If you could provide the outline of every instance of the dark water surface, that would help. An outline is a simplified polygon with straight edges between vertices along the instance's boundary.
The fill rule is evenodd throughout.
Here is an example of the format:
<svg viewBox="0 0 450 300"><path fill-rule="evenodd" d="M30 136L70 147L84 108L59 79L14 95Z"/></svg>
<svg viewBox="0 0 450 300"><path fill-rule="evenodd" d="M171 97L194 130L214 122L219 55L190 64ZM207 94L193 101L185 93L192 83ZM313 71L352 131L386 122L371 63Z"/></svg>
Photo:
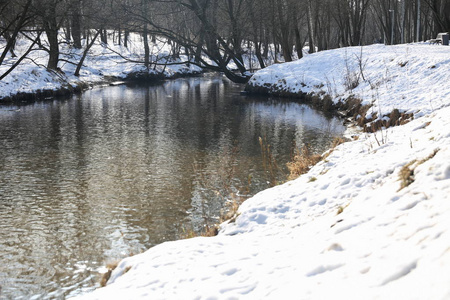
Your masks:
<svg viewBox="0 0 450 300"><path fill-rule="evenodd" d="M294 144L301 146L307 143L318 151L325 151L333 138L342 134L344 129L339 120L327 118L307 106L285 101L239 96L242 87L217 76L206 76L201 78L181 79L167 82L159 86L122 86L97 88L70 99L38 103L22 107L0 106L0 299L66 298L97 287L99 270L104 264L145 250L164 241L173 240L192 230L200 231L205 224L216 221L230 193L252 194L267 187L268 175L264 172L258 138L265 137L281 167L289 160ZM285 173L278 178L284 181Z"/></svg>

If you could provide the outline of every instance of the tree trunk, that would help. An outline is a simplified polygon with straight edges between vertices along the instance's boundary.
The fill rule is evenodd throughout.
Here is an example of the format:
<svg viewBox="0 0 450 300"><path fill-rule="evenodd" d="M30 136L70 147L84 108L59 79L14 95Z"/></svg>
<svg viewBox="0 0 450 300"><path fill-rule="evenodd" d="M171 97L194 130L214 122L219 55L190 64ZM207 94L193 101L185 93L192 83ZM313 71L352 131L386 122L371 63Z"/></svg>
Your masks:
<svg viewBox="0 0 450 300"><path fill-rule="evenodd" d="M122 43L121 38L122 32L120 24L118 27L118 31L117 36L118 37L117 42L120 47Z"/></svg>
<svg viewBox="0 0 450 300"><path fill-rule="evenodd" d="M105 29L101 29L100 36L101 42L106 45L107 43L108 45L107 30Z"/></svg>
<svg viewBox="0 0 450 300"><path fill-rule="evenodd" d="M0 76L0 81L2 80L16 68L28 55L33 49L34 45L36 45L40 39L41 32L38 32L38 35L31 45L29 46L28 50L24 53L22 55L8 70L1 75Z"/></svg>
<svg viewBox="0 0 450 300"><path fill-rule="evenodd" d="M125 30L124 35L124 47L127 48L128 48L128 43L129 31L127 30Z"/></svg>
<svg viewBox="0 0 450 300"><path fill-rule="evenodd" d="M90 49L93 45L96 39L100 33L100 31L99 29L89 44L86 44L86 47L80 60L78 64L77 65L74 75L78 77L82 66L87 55Z"/></svg>
<svg viewBox="0 0 450 300"><path fill-rule="evenodd" d="M56 11L54 6L49 7L49 14L45 16L45 20L43 20L44 29L46 33L49 44L49 57L47 67L49 69L56 70L59 60L59 52L58 33L58 29L56 18Z"/></svg>
<svg viewBox="0 0 450 300"><path fill-rule="evenodd" d="M287 21L287 15L289 14L286 10L288 9L285 5L284 1L278 0L277 3L277 11L278 15L277 17L279 24L280 33L281 41L281 51L282 51L285 62L289 62L292 61L291 48L289 41L290 29L290 27Z"/></svg>
<svg viewBox="0 0 450 300"><path fill-rule="evenodd" d="M4 36L7 42L7 45L6 50L8 50L9 48L9 51L12 57L17 57L17 56L14 51L15 50L16 40L12 38L8 31L5 31L4 34ZM6 53L8 51L4 52Z"/></svg>
<svg viewBox="0 0 450 300"><path fill-rule="evenodd" d="M295 40L296 48L298 59L301 59L303 56L303 44L301 40L300 30L299 30L298 26L295 26L294 30L295 36Z"/></svg>
<svg viewBox="0 0 450 300"><path fill-rule="evenodd" d="M73 42L75 44L73 44L76 49L81 49L82 45L81 44L81 13L80 0L74 0L72 4L72 14L71 27L71 31Z"/></svg>
<svg viewBox="0 0 450 300"><path fill-rule="evenodd" d="M69 20L67 20L66 23L66 25L64 29L65 38L68 43L71 41L71 28Z"/></svg>
<svg viewBox="0 0 450 300"><path fill-rule="evenodd" d="M9 38L5 36L7 40L6 46L5 46L1 55L0 56L0 65L2 64L6 56L8 51L10 51L12 56L15 57L14 49L17 36L20 30L24 25L28 10L31 4L32 0L28 0L23 9L18 22L12 34ZM5 34L9 37L9 33L6 30Z"/></svg>
<svg viewBox="0 0 450 300"><path fill-rule="evenodd" d="M195 63L199 63L201 61L202 49L204 41L204 29L202 28L200 32L199 40L197 42L196 48L194 56L194 61Z"/></svg>
<svg viewBox="0 0 450 300"><path fill-rule="evenodd" d="M265 63L261 54L261 47L262 43L261 42L257 42L256 44L255 42L255 54L257 58L261 69L264 69L266 67L265 64Z"/></svg>
<svg viewBox="0 0 450 300"><path fill-rule="evenodd" d="M314 53L315 51L314 32L314 27L312 18L312 14L311 1L309 0L307 6L308 31L309 43L309 53Z"/></svg>
<svg viewBox="0 0 450 300"><path fill-rule="evenodd" d="M144 64L147 69L149 68L150 64L150 50L148 42L148 35L147 24L144 25L143 33L144 51Z"/></svg>

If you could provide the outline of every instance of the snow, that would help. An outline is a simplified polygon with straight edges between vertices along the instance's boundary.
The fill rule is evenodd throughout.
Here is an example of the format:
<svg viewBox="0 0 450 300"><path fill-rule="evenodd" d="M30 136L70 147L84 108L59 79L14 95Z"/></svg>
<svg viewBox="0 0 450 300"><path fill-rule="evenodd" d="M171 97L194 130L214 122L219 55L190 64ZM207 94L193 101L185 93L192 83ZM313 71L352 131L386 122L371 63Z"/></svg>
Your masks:
<svg viewBox="0 0 450 300"><path fill-rule="evenodd" d="M374 105L374 110L389 112L394 108L415 113L415 118L407 124L382 130L372 134L359 133L357 139L340 145L330 152L329 156L297 179L261 192L244 202L235 221L222 223L219 234L214 237L202 237L163 243L135 256L124 259L113 272L107 286L78 298L83 300L94 299L365 299L450 299L450 90L449 81L450 47L415 44L394 46L375 45L362 48L365 67L363 71L366 79L350 92L344 88L345 57L352 58L362 51L360 47L321 52L292 63L276 65L257 72L252 80L254 84L281 84L290 90L319 91L322 84L326 87L328 82L334 97L345 99L351 93ZM407 167L411 170L405 173L412 175L409 185L402 188L401 175Z"/></svg>
<svg viewBox="0 0 450 300"><path fill-rule="evenodd" d="M54 91L62 88L75 87L79 85L88 86L107 84L119 84L131 74L138 72L143 74L147 73L151 75L162 75L168 79L186 75L193 75L201 73L203 69L197 65L184 63L190 59L181 51L178 59L171 57L172 48L166 39L158 38L153 42L149 42L150 52L150 61L158 64L152 63L148 69L143 65L144 59L144 49L142 36L133 32L129 34L128 47L117 44L113 31L108 31L109 41L107 45L101 43L97 40L89 51L78 76L74 76L76 65L81 59L87 40L82 40L82 49L76 49L66 42L60 42L60 61L58 65L60 72L51 71L45 69L48 59L48 53L41 49L35 48L22 63L0 82L0 99L22 93L33 93L37 91L49 90ZM4 74L19 58L21 54L25 52L31 44L30 40L19 34L15 51L18 57L11 57L9 52L0 68L0 75ZM255 53L250 50L243 57L246 68L252 70L260 67ZM278 52L276 55L272 46L268 52L268 58L264 60L267 66L276 61L284 61ZM228 69L237 70L236 64L232 61L228 64ZM0 36L0 51L6 44L6 40ZM48 47L45 34L42 34L41 41ZM64 33L60 32L59 37L60 41L64 41ZM209 58L202 58L211 65L215 65Z"/></svg>
<svg viewBox="0 0 450 300"><path fill-rule="evenodd" d="M426 114L447 104L445 100L450 98L450 91L449 87L450 77L448 70L450 63L450 47L438 47L423 43L389 46L379 44L362 47L351 47L315 53L293 63L274 65L256 73L249 83L258 86L268 85L294 93L312 93L319 94L323 92L331 96L335 102L346 99L350 96L363 100L363 104L374 105L366 114L378 113L378 119L390 113L394 107L402 112L413 113L417 116ZM355 81L359 82L356 88L347 88Z"/></svg>
<svg viewBox="0 0 450 300"><path fill-rule="evenodd" d="M180 55L179 59L167 58L171 53L171 47L163 40L158 40L154 43L150 43L151 61L157 61L159 65L152 65L148 71L144 66L144 50L142 36L131 32L129 39L129 45L127 49L122 45L114 44L111 40L108 46L97 41L89 51L85 61L78 77L73 75L76 69L76 65L80 60L84 50L85 40L82 49L76 49L65 43L60 44L61 60L58 65L62 72L49 71L45 69L49 55L43 50L35 50L30 53L29 58L25 59L12 73L0 81L0 99L20 93L32 93L38 90L55 90L69 86L75 87L79 84L95 85L107 82L109 78L125 79L131 72L147 72L151 74L162 74L168 79L179 75L200 73L203 69L192 64L188 66L180 63L187 60L186 55ZM20 56L30 46L30 41L22 37L17 41L16 50L18 57L14 58L9 54L0 68L0 76L16 62ZM0 38L0 47L6 43ZM45 42L45 35L42 40ZM60 33L61 40L63 35Z"/></svg>

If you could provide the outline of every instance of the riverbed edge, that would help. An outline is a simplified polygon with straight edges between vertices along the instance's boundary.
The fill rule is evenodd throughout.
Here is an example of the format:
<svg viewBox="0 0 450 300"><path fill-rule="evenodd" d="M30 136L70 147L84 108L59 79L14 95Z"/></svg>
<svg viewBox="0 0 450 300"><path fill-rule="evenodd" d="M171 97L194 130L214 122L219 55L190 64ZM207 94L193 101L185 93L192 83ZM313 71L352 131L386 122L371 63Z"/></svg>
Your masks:
<svg viewBox="0 0 450 300"><path fill-rule="evenodd" d="M177 72L171 75L170 76L162 73L157 73L129 72L125 77L109 76L105 75L99 80L92 81L90 80L72 80L68 77L64 75L65 83L61 84L59 88L49 89L36 89L29 92L23 92L17 91L7 96L0 96L0 104L29 104L38 101L52 100L63 97L80 94L85 91L96 87L107 86L112 86L124 84L142 83L149 84L159 84L169 80L174 80L179 78L196 77L200 76L206 73L206 69L201 71ZM48 71L53 76L57 76Z"/></svg>
<svg viewBox="0 0 450 300"><path fill-rule="evenodd" d="M294 99L302 103L310 105L314 108L326 114L340 117L344 119L344 125L350 125L359 126L363 132L373 133L381 129L405 124L414 119L414 114L403 112L394 107L391 112L378 118L376 113L372 114L368 117L364 117L372 106L367 104L364 105L362 100L354 96L350 96L341 101L341 99L335 100L329 95L324 92L316 93L307 93L302 91L294 92L279 86L266 83L262 85L258 85L250 82L245 85L244 91L246 95L250 95L269 96Z"/></svg>

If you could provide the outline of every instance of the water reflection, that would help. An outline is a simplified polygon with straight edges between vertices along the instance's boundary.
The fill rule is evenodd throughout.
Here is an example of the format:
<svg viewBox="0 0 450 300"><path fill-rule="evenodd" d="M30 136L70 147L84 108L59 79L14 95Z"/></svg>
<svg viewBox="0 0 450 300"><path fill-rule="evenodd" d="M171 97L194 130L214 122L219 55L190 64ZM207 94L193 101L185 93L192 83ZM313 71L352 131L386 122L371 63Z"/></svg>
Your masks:
<svg viewBox="0 0 450 300"><path fill-rule="evenodd" d="M319 151L326 149L333 137L342 133L343 128L338 120L326 118L308 107L291 102L241 97L238 92L243 88L220 77L206 77L170 81L160 86L120 86L94 89L72 99L41 103L20 107L0 107L0 237L0 283L3 297L17 299L40 295L44 298L67 297L93 288L96 284L97 269L106 262L143 251L156 244L177 238L186 229L200 230L205 221L214 220L222 209L224 197L218 197L226 182L233 190L252 194L268 186L262 165L258 137L266 137L280 166L284 166L289 157L294 142L301 147L306 142ZM248 187L249 176L253 179Z"/></svg>

